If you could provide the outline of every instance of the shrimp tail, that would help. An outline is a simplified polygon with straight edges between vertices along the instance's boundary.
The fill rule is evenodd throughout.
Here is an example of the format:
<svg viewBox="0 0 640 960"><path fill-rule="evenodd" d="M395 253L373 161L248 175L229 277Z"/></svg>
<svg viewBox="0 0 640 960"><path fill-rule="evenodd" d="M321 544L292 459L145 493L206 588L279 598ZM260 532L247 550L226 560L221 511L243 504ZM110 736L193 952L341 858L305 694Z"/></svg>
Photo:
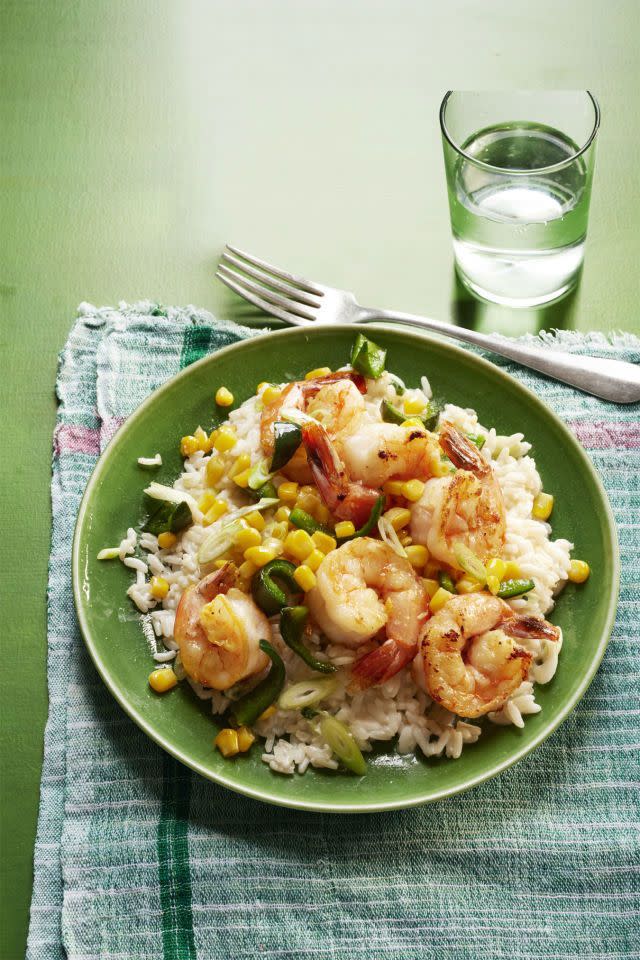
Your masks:
<svg viewBox="0 0 640 960"><path fill-rule="evenodd" d="M450 424L446 423L442 426L439 436L440 447L457 468L469 471L477 476L485 476L490 470L490 466L480 452L475 444Z"/></svg>
<svg viewBox="0 0 640 960"><path fill-rule="evenodd" d="M519 615L509 618L506 622L500 625L503 632L514 638L525 639L529 637L557 641L560 636L560 631L558 627L541 618L528 615Z"/></svg>
<svg viewBox="0 0 640 960"><path fill-rule="evenodd" d="M218 594L226 594L231 587L235 584L237 577L237 569L234 563L228 562L219 569L205 577L199 582L196 589L199 594L206 602L211 602Z"/></svg>
<svg viewBox="0 0 640 960"><path fill-rule="evenodd" d="M358 660L352 669L352 678L349 689L353 691L363 690L371 686L382 684L393 677L413 660L417 652L418 644L405 644L395 639L390 638L376 649Z"/></svg>
<svg viewBox="0 0 640 960"><path fill-rule="evenodd" d="M351 520L357 528L366 522L379 496L378 491L366 486L359 481L350 480L332 442L324 428L319 423L306 423L302 428L302 438L307 454L308 462L316 485L325 504L338 519Z"/></svg>

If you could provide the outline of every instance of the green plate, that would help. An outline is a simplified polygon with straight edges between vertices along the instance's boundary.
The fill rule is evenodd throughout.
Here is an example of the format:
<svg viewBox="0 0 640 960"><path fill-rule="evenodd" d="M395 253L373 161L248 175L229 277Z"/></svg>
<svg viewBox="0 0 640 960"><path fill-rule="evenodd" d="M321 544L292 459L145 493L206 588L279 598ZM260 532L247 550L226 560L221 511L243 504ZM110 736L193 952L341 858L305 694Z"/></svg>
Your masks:
<svg viewBox="0 0 640 960"><path fill-rule="evenodd" d="M553 537L565 537L575 543L575 555L590 561L592 578L580 587L569 584L561 596L552 617L564 630L564 644L557 675L548 685L536 688L542 712L527 718L524 729L489 725L477 744L467 746L458 761L398 756L388 743L370 757L365 778L310 769L304 775L284 776L272 772L260 759L260 746L240 758L226 762L212 745L217 728L207 707L184 684L162 697L151 692L146 679L153 666L137 615L125 594L131 572L118 562L97 562L98 550L117 541L141 519L142 490L151 477L137 466L137 457L161 451L163 463L152 479L170 484L182 468L177 441L199 424L209 427L217 423L213 395L218 384L227 385L239 403L252 395L258 382L298 379L310 368L328 364L333 370L346 362L355 334L352 326L321 329L288 329L230 346L186 369L151 395L123 425L98 462L81 504L73 548L74 594L80 625L91 656L106 685L133 720L164 749L202 775L243 794L272 803L307 809L342 812L361 812L402 808L442 798L483 782L525 756L555 730L582 697L604 653L615 616L619 574L617 539L608 500L589 458L562 422L534 395L495 366L445 342L407 332L378 328L374 338L388 349L388 368L413 385L426 373L436 393L461 406L476 408L482 423L495 426L501 435L521 431L531 443L545 489L554 492Z"/></svg>

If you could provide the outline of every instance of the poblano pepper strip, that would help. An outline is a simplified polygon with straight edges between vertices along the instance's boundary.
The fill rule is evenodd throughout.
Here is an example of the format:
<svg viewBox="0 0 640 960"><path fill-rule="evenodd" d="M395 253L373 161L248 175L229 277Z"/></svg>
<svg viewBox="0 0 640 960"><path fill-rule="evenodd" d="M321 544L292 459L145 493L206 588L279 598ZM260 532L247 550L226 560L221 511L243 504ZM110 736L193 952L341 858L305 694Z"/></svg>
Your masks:
<svg viewBox="0 0 640 960"><path fill-rule="evenodd" d="M532 580L520 579L510 579L510 580L501 581L497 596L503 599L508 599L523 595L534 589L536 583Z"/></svg>
<svg viewBox="0 0 640 960"><path fill-rule="evenodd" d="M277 421L274 425L274 451L271 463L270 471L273 473L281 469L289 462L302 442L302 432L300 426L296 424L284 421Z"/></svg>
<svg viewBox="0 0 640 960"><path fill-rule="evenodd" d="M257 605L269 616L276 614L285 607L290 605L290 599L282 585L287 588L291 595L299 596L301 592L294 578L295 564L281 558L276 558L268 563L254 574L252 581L252 595Z"/></svg>
<svg viewBox="0 0 640 960"><path fill-rule="evenodd" d="M334 665L318 659L306 648L303 642L303 637L309 613L308 608L304 606L284 607L281 613L280 626L280 633L285 644L299 656L311 669L326 674L333 673L337 670Z"/></svg>
<svg viewBox="0 0 640 960"><path fill-rule="evenodd" d="M384 494L381 494L376 501L372 509L370 516L363 526L359 529L351 536L339 539L339 543L342 544L348 541L361 537L368 536L376 526L384 508L386 498Z"/></svg>
<svg viewBox="0 0 640 960"><path fill-rule="evenodd" d="M192 513L188 504L184 501L177 503L162 500L158 500L148 497L149 507L149 516L143 527L143 531L158 535L165 532L177 533L193 523Z"/></svg>
<svg viewBox="0 0 640 960"><path fill-rule="evenodd" d="M308 513L300 508L296 507L291 512L289 516L289 522L298 528L307 532L310 536L317 532L323 532L332 535L332 530L320 523Z"/></svg>
<svg viewBox="0 0 640 960"><path fill-rule="evenodd" d="M386 351L362 334L358 334L352 350L350 361L354 369L361 373L367 378L377 379L381 376L385 369Z"/></svg>
<svg viewBox="0 0 640 960"><path fill-rule="evenodd" d="M259 640L260 649L271 659L271 665L268 675L252 690L243 697L231 704L228 710L228 717L238 726L252 725L258 718L279 696L284 686L285 680L285 666L280 656L266 640Z"/></svg>
<svg viewBox="0 0 640 960"><path fill-rule="evenodd" d="M278 500L278 495L275 486L271 480L269 480L256 490L251 490L248 486L244 492L256 501L266 498Z"/></svg>
<svg viewBox="0 0 640 960"><path fill-rule="evenodd" d="M426 430L431 430L435 427L440 410L438 406L429 400L422 414L409 416L405 414L388 400L384 399L381 404L381 415L384 422L396 424L400 425L409 419L414 420L420 420Z"/></svg>

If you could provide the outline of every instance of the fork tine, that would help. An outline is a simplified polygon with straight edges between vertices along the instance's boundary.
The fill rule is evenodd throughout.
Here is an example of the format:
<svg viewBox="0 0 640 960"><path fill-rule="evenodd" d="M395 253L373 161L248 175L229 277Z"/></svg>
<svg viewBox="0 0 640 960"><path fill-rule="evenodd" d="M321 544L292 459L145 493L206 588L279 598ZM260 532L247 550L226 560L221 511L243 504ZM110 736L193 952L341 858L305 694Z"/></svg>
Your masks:
<svg viewBox="0 0 640 960"><path fill-rule="evenodd" d="M320 303L317 297L313 297L298 287L284 283L262 270L256 269L236 256L223 251L222 260L237 267L249 276L280 291L293 299L312 307L318 308Z"/></svg>
<svg viewBox="0 0 640 960"><path fill-rule="evenodd" d="M290 282L300 287L307 292L319 296L323 296L323 291L309 280L294 274L286 272L227 243L226 246L228 250L245 260L252 265L267 271L282 280Z"/></svg>
<svg viewBox="0 0 640 960"><path fill-rule="evenodd" d="M276 293L262 285L257 283L234 270L224 264L220 263L217 270L222 276L232 280L241 288L248 290L261 297L268 302L308 320L314 320L313 313L297 302L289 298Z"/></svg>
<svg viewBox="0 0 640 960"><path fill-rule="evenodd" d="M228 277L224 276L219 270L215 276L228 287L244 299L249 301L267 313L269 313L286 322L295 325L306 325L307 321L298 316L294 316L257 296L244 288Z"/></svg>

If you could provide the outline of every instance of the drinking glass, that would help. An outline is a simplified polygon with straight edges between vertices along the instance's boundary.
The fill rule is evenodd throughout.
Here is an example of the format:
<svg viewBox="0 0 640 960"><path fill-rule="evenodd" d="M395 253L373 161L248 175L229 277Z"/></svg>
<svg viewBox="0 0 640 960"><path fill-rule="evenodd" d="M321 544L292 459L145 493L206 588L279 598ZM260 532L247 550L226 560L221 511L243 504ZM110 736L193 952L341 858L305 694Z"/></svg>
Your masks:
<svg viewBox="0 0 640 960"><path fill-rule="evenodd" d="M530 307L556 300L574 287L583 261L600 110L595 97L588 91L536 91L492 92L448 91L441 104L440 117L456 269L464 285L481 298L504 305Z"/></svg>

